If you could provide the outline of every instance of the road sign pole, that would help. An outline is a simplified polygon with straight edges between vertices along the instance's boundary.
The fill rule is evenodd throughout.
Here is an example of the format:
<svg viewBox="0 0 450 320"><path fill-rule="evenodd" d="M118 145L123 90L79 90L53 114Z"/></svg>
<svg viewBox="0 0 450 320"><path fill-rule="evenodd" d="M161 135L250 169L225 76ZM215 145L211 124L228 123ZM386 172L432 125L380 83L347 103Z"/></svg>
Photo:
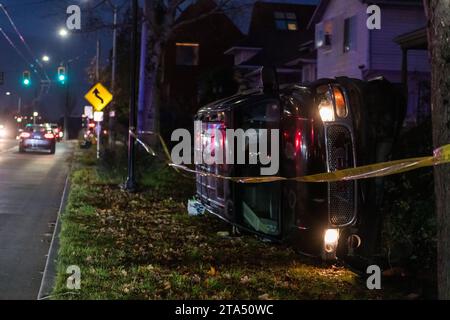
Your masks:
<svg viewBox="0 0 450 320"><path fill-rule="evenodd" d="M97 127L96 125L97 129L97 159L100 159L100 150L101 140L100 142L101 136L101 122L99 122L101 121L97 122Z"/></svg>

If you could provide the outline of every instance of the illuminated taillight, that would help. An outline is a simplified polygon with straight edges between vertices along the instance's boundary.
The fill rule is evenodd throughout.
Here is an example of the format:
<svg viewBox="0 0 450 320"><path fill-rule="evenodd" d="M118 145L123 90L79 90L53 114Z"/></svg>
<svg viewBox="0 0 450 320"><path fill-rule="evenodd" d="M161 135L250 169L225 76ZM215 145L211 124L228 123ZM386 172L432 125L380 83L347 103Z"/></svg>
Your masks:
<svg viewBox="0 0 450 320"><path fill-rule="evenodd" d="M53 133L47 133L43 136L47 139L54 139L55 137Z"/></svg>
<svg viewBox="0 0 450 320"><path fill-rule="evenodd" d="M27 132L23 132L20 134L20 138L28 138L32 135L31 134Z"/></svg>
<svg viewBox="0 0 450 320"><path fill-rule="evenodd" d="M302 134L300 130L299 129L296 133L295 140L295 148L296 152L299 152L301 148L302 142Z"/></svg>
<svg viewBox="0 0 450 320"><path fill-rule="evenodd" d="M64 137L64 132L62 131L59 132L59 137L62 138Z"/></svg>
<svg viewBox="0 0 450 320"><path fill-rule="evenodd" d="M338 117L343 118L347 117L348 113L348 112L344 95L341 89L337 87L334 87L333 90L336 108L336 113Z"/></svg>

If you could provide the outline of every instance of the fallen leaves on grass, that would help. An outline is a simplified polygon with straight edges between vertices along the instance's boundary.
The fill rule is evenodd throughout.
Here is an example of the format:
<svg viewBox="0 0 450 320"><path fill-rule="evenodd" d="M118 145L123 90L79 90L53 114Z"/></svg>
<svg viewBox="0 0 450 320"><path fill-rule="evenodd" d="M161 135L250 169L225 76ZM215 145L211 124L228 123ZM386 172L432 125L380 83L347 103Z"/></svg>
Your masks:
<svg viewBox="0 0 450 320"><path fill-rule="evenodd" d="M369 292L356 278L354 274L344 268L332 269L300 256L287 246L264 243L251 236L234 237L225 230L230 227L212 216L188 217L184 202L194 194L194 183L179 178L175 187L153 189L137 194L128 194L115 185L108 185L93 178L96 169L81 172L71 192L84 188L66 214L62 235L63 243L83 258L78 262L83 271L88 266L98 271L93 274L84 274L83 281L85 288L78 298L83 299L99 298L168 299L300 299L379 298L380 293ZM79 202L94 208L92 215L81 215L77 206ZM61 250L62 262L73 263L70 255ZM58 289L64 290L63 274ZM65 231L69 227L76 231L69 233ZM85 248L89 248L83 259Z"/></svg>

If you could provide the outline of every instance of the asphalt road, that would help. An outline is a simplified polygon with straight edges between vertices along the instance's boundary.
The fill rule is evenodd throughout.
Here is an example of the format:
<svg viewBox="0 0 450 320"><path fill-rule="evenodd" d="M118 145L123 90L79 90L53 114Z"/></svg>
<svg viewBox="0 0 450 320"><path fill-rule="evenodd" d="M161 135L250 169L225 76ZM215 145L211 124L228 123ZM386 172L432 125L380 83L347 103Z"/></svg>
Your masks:
<svg viewBox="0 0 450 320"><path fill-rule="evenodd" d="M70 146L63 143L57 144L56 154L36 153L18 154L17 141L11 140L0 141L0 299L27 299L35 300L38 294L55 223L63 192L69 166L67 161L70 154Z"/></svg>

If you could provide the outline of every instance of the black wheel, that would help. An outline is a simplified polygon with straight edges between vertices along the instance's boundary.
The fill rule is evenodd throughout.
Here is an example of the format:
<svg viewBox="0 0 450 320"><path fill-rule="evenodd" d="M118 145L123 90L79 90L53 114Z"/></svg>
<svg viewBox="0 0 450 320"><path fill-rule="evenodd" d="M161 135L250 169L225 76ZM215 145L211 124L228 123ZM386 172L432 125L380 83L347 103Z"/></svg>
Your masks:
<svg viewBox="0 0 450 320"><path fill-rule="evenodd" d="M56 147L54 146L56 145L53 145L50 150L50 154L55 154Z"/></svg>
<svg viewBox="0 0 450 320"><path fill-rule="evenodd" d="M19 146L19 153L25 153L25 148L21 146Z"/></svg>

